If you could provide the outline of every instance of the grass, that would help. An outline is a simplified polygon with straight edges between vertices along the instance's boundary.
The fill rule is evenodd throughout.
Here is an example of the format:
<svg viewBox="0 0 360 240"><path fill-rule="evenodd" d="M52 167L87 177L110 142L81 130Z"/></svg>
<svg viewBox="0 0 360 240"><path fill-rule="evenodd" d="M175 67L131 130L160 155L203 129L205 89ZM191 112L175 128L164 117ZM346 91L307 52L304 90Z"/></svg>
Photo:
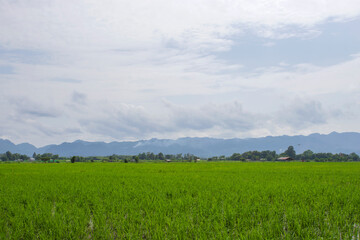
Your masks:
<svg viewBox="0 0 360 240"><path fill-rule="evenodd" d="M360 231L360 163L257 163L220 162L214 163L162 163L134 164L112 163L38 164L0 164L0 239L204 239L359 239Z"/></svg>

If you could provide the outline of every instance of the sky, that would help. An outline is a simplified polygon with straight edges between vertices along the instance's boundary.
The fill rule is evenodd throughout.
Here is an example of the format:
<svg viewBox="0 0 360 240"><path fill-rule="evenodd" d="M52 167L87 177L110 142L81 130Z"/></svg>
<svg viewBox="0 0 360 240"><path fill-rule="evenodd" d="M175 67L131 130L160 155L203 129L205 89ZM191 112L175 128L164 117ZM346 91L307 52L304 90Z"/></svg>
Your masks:
<svg viewBox="0 0 360 240"><path fill-rule="evenodd" d="M186 0L181 1L169 0L85 0L70 1L56 0L0 0L0 138L8 139L16 143L28 142L38 146L74 141L78 139L89 141L122 141L157 138L175 139L183 137L246 138L270 136L339 132L360 132L360 0Z"/></svg>

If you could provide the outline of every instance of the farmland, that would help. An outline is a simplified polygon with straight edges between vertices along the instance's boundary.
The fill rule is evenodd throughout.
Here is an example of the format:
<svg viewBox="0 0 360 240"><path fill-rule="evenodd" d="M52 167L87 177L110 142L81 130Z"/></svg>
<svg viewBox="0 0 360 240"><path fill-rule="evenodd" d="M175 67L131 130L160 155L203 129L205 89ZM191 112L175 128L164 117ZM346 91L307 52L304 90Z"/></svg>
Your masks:
<svg viewBox="0 0 360 240"><path fill-rule="evenodd" d="M277 163L207 162L205 163L82 163L38 164L24 163L0 164L0 239L143 239L360 239L360 163Z"/></svg>

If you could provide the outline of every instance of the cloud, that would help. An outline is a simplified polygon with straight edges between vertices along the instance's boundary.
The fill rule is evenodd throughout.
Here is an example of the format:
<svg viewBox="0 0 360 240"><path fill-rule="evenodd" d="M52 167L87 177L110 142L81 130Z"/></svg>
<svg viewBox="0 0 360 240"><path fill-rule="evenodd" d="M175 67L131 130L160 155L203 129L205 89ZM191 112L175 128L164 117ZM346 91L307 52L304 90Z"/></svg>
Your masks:
<svg viewBox="0 0 360 240"><path fill-rule="evenodd" d="M337 110L330 111L323 109L322 104L314 100L306 101L301 99L297 99L285 106L280 110L267 113L260 113L253 111L245 111L240 103L236 101L219 104L210 103L198 106L191 107L174 104L164 100L164 108L159 112L139 106L123 104L103 111L99 114L97 118L82 118L81 125L85 126L86 131L102 135L110 136L115 139L123 138L130 139L134 139L130 136L137 136L137 138L151 138L157 136L164 138L172 138L182 136L206 136L210 133L214 136L218 136L223 137L231 131L233 137L248 137L257 132L282 133L280 129L295 132L306 130L310 127L325 125L333 119L338 117L341 111Z"/></svg>
<svg viewBox="0 0 360 240"><path fill-rule="evenodd" d="M175 125L173 129L186 129L197 130L202 131L203 130L215 128L232 129L236 131L245 131L252 128L256 127L256 117L250 113L244 111L241 104L236 101L230 103L220 104L209 103L205 105L198 107L185 107L166 102L166 106L170 113L169 113L171 121Z"/></svg>
<svg viewBox="0 0 360 240"><path fill-rule="evenodd" d="M74 103L83 105L87 103L86 102L87 96L85 94L75 91L74 91L72 95L72 102Z"/></svg>
<svg viewBox="0 0 360 240"><path fill-rule="evenodd" d="M317 101L304 101L301 99L295 99L291 104L287 106L276 114L274 121L276 123L280 123L279 125L283 124L290 127L294 129L300 130L310 126L326 124L328 119L331 119L331 113L323 109L322 104Z"/></svg>
<svg viewBox="0 0 360 240"><path fill-rule="evenodd" d="M309 27L300 26L296 25L286 25L277 27L273 28L267 27L262 27L256 30L257 35L266 39L282 39L295 38L293 37L304 39L309 39L314 38L320 35L322 33L318 30L313 28L313 26Z"/></svg>
<svg viewBox="0 0 360 240"><path fill-rule="evenodd" d="M94 119L85 118L81 120L81 124L87 127L87 131L94 132L98 134L109 135L113 137L113 138L137 136L147 138L157 135L172 135L177 134L182 131L201 131L210 129L222 124L224 125L230 124L225 120L227 116L223 116L224 119L217 123L216 120L218 116L215 114L226 113L220 110L220 106L203 106L200 108L186 108L166 102L165 104L165 108L160 111L153 111L142 106L138 106L125 104L121 104L102 111L98 118ZM241 111L241 107L234 107ZM208 108L212 108L212 111L207 111ZM240 122L238 118L237 122Z"/></svg>
<svg viewBox="0 0 360 240"><path fill-rule="evenodd" d="M25 81L16 80L8 83L2 82L0 104L4 106L0 121L5 130L2 130L1 136L6 137L11 136L11 140L18 139L22 142L35 136L37 140L28 140L36 144L42 144L80 139L93 140L131 140L156 137L161 138L174 138L190 136L206 137L254 137L270 135L295 134L307 134L315 131L324 133L334 131L355 131L359 117L359 109L355 103L358 99L360 86L356 78L359 58L355 58L347 62L329 67L301 66L291 66L291 72L288 65L275 70L265 69L260 73L246 78L242 76L231 77L227 74L214 75L210 73L189 72L185 74L177 69L177 65L168 64L166 70L156 65L154 69L142 67L143 71L138 71L137 77L144 78L138 82L136 77L125 86L123 82L105 81L100 84L90 81L85 85L81 83L73 86L59 81L55 86L51 81L34 81L22 92L21 84L29 84ZM166 98L179 96L176 104ZM192 94L197 97L184 102ZM148 85L145 79L152 75ZM183 82L170 78L179 79L185 77ZM140 91L149 88L155 91ZM11 92L17 90L18 97ZM70 132L66 129L77 129ZM149 73L156 72L155 76ZM346 120L346 126L342 124Z"/></svg>
<svg viewBox="0 0 360 240"><path fill-rule="evenodd" d="M279 1L271 2L264 0L251 1L247 0L239 1L210 1L201 0L183 1L180 5L175 1L158 0L148 3L141 1L127 1L126 3L112 0L102 1L79 1L70 3L58 0L49 2L37 1L3 1L0 10L0 22L5 23L0 25L1 36L0 42L3 47L10 48L45 49L53 51L70 50L97 50L106 48L113 49L141 49L159 47L164 43L169 46L170 41L180 48L203 50L218 50L221 45L225 50L227 45L232 43L226 39L231 35L241 34L242 30L248 28L257 29L262 35L272 37L274 34L265 34L263 32L282 29L286 26L294 25L308 29L315 25L328 20L335 21L345 21L359 15L360 9L358 2L354 0L338 1L334 0L322 1Z"/></svg>
<svg viewBox="0 0 360 240"><path fill-rule="evenodd" d="M272 47L276 45L274 42L267 42L263 44L263 46L268 47Z"/></svg>
<svg viewBox="0 0 360 240"><path fill-rule="evenodd" d="M69 78L55 78L51 80L54 81L55 81L67 83L79 83L83 82L80 80Z"/></svg>
<svg viewBox="0 0 360 240"><path fill-rule="evenodd" d="M17 98L13 98L9 103L12 108L16 111L16 115L13 115L18 118L22 118L26 117L31 118L43 118L41 117L50 118L54 118L58 116L59 115L58 111L50 106L36 102L33 101L27 97L21 97Z"/></svg>
<svg viewBox="0 0 360 240"><path fill-rule="evenodd" d="M279 1L255 0L208 1L202 0L176 2L163 0L147 1L78 1L74 2L34 0L30 1L1 1L0 14L0 66L5 66L5 73L10 69L13 74L3 74L0 83L0 105L4 112L0 115L1 135L16 141L30 141L36 144L43 144L81 139L90 140L117 140L162 137L176 138L187 136L244 137L283 134L297 134L309 131L360 130L357 123L359 110L349 103L357 101L359 85L359 56L349 57L356 48L345 48L350 41L339 40L332 45L324 44L334 40L321 26L331 23L339 23L339 29L347 22L359 17L360 7L357 0L298 1L284 0ZM318 55L322 62L332 56L323 53L336 50L347 56L324 66L313 61ZM341 124L345 117L334 114L338 109L342 109L349 105L345 112L354 112L354 117L345 124ZM307 42L306 46L295 51L297 45L286 45L288 40ZM234 51L239 44L253 42L257 43L252 46L246 44L238 51ZM309 46L324 46L322 51L313 51ZM239 56L231 61L229 56L224 57L224 52ZM355 35L343 35L349 39L357 39ZM266 57L273 60L266 64Z"/></svg>
<svg viewBox="0 0 360 240"><path fill-rule="evenodd" d="M161 118L154 116L153 112L146 111L144 107L140 106L136 106L131 104L125 104L123 103L115 106L107 105L98 105L98 111L96 115L91 118L87 117L82 117L79 121L81 125L85 127L87 131L102 135L107 135L115 139L121 137L128 138L135 135L140 136L145 136L152 133L159 131L165 130L165 126L161 125Z"/></svg>

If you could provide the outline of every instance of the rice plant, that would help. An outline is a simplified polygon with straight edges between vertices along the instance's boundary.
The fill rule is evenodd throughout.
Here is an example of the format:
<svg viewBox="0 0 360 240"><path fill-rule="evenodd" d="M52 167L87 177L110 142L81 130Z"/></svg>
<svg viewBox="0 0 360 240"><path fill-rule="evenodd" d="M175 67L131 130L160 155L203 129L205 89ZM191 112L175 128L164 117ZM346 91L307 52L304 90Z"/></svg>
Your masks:
<svg viewBox="0 0 360 240"><path fill-rule="evenodd" d="M359 239L360 231L360 163L255 163L220 162L216 163L176 163L166 164L160 163L134 164L112 163L38 164L0 164L0 239L204 239Z"/></svg>

